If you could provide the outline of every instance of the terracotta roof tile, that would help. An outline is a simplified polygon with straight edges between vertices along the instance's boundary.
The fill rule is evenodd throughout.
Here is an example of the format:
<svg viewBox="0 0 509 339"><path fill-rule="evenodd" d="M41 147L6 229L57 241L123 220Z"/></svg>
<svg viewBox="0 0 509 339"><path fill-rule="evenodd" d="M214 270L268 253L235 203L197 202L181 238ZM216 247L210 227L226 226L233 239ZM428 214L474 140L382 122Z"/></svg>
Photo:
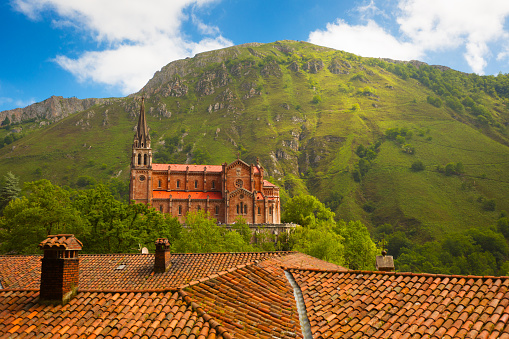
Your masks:
<svg viewBox="0 0 509 339"><path fill-rule="evenodd" d="M185 172L189 167L189 171L194 172L203 172L205 167L208 173L209 172L221 172L222 170L222 165L198 165L178 164L152 164L152 169L155 171L162 171L160 170L167 171L169 166L171 170L172 171L183 171Z"/></svg>
<svg viewBox="0 0 509 339"><path fill-rule="evenodd" d="M79 240L75 238L73 234L59 234L57 235L50 235L43 241L39 244L39 248L44 249L55 249L76 250L82 250L82 244Z"/></svg>
<svg viewBox="0 0 509 339"><path fill-rule="evenodd" d="M324 338L332 331L341 331L343 337L347 337L351 331L357 337L384 338L463 338L468 335L472 337L495 337L492 332L503 333L509 329L509 307L504 308L501 304L509 305L507 290L508 277L470 277L466 279L454 276L385 272L338 271L324 270L289 269L302 290L314 336ZM331 319L340 319L340 327L331 323ZM471 300L465 291L475 290Z"/></svg>
<svg viewBox="0 0 509 339"><path fill-rule="evenodd" d="M167 273L153 274L153 255L124 254L112 255L82 255L80 261L80 291L68 304L53 306L40 305L37 300L40 269L40 256L18 257L0 257L1 281L4 287L17 289L0 290L0 336L25 336L79 338L141 338L148 337L171 338L302 338L293 289L286 278L283 269L291 273L302 291L313 338L462 338L468 337L509 339L509 277L470 277L386 272L350 271L300 253L278 253L241 253L173 254L171 269ZM123 269L117 269L120 263L126 265Z"/></svg>
<svg viewBox="0 0 509 339"><path fill-rule="evenodd" d="M124 291L146 289L175 289L184 284L203 278L207 279L212 274L230 269L234 269L239 265L250 263L275 257L283 257L291 254L288 260L293 261L304 260L302 254L291 252L245 252L241 253L218 253L172 254L171 260L172 266L164 273L153 274L154 254L121 254L99 255L80 255L80 270L79 285L81 290L107 290ZM40 284L40 274L41 256L0 256L0 282L4 288L15 289L27 288L32 289L38 289ZM123 269L118 269L120 264L126 265ZM320 260L312 258L317 262ZM296 258L292 259L293 254Z"/></svg>

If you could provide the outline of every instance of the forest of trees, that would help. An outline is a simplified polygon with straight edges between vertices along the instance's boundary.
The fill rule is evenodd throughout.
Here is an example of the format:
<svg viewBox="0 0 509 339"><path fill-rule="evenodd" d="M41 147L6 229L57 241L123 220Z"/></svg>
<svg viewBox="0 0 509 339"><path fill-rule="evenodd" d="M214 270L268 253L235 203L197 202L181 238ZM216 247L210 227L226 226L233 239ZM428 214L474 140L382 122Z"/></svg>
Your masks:
<svg viewBox="0 0 509 339"><path fill-rule="evenodd" d="M251 231L243 219L238 218L231 231L217 224L211 216L202 212L188 214L184 226L177 219L143 204L131 204L114 198L118 188L112 185L96 184L86 189L77 190L57 186L46 180L25 183L22 196L17 177L9 173L5 178L0 190L1 215L0 220L0 254L36 254L41 252L36 246L50 234L71 233L83 242L83 253L126 253L139 252L143 246L154 252L154 240L164 237L169 239L175 252L229 252L252 251L297 250L334 263L354 269L374 269L376 248L366 227L359 222L334 221L335 215L313 196L303 195L290 199L286 205L284 217L286 221L300 224L293 233L280 235L278 239L262 230L256 236L256 243L251 242L252 236Z"/></svg>
<svg viewBox="0 0 509 339"><path fill-rule="evenodd" d="M509 220L506 213L502 213L496 225L487 229L472 228L462 232L447 235L443 238L419 244L410 241L405 233L388 224L377 226L372 237L378 241L378 248L365 225L359 221L346 221L336 218L335 214L314 196L300 195L290 198L283 207L282 221L299 224L290 235L283 234L277 239L271 234L260 232L256 235L256 243L252 243L251 231L243 219L237 219L232 231L217 225L215 220L205 213L189 213L183 226L176 219L143 204L131 204L118 198L119 184L92 184L88 188L79 190L57 186L46 180L25 183L21 190L18 178L8 172L0 186L0 254L40 254L37 245L50 234L71 233L83 242L83 253L138 253L142 247L155 251L154 240L164 237L169 239L175 252L221 252L295 250L352 269L374 270L376 253L380 253L382 244L396 260L396 270L403 271L454 274L507 275L509 271Z"/></svg>

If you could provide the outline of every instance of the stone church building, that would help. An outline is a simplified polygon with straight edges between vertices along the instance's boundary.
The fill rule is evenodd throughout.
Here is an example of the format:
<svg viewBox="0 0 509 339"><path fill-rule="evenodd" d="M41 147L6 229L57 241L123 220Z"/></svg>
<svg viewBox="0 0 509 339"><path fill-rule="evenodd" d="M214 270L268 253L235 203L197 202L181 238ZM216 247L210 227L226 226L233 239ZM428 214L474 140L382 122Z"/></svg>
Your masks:
<svg viewBox="0 0 509 339"><path fill-rule="evenodd" d="M152 163L151 141L148 131L144 107L144 101L142 98L139 120L132 148L132 154L130 178L130 200L139 203L151 204L154 208L177 217L180 222L184 222L186 213L193 211L203 211L208 212L219 222L223 224L232 224L239 215L250 224L280 224L280 200L278 187L264 179L264 169L259 163L250 165L239 159L229 164L215 165L159 164Z"/></svg>

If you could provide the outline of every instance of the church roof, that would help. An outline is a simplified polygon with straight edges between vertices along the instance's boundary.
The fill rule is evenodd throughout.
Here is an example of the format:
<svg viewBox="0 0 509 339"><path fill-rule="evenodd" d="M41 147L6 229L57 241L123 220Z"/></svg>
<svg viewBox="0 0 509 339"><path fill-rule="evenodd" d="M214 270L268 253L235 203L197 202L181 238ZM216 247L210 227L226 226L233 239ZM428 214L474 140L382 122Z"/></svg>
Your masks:
<svg viewBox="0 0 509 339"><path fill-rule="evenodd" d="M206 172L222 172L222 165L199 165L177 164L152 164L152 169L158 171L167 171L169 166L172 172L173 171L181 171L185 172L189 166L189 171L194 172L203 172L206 167Z"/></svg>
<svg viewBox="0 0 509 339"><path fill-rule="evenodd" d="M141 103L140 113L137 128L135 138L135 140L138 140L140 146L141 145L148 145L147 141L151 140L150 139L146 119L144 104L144 98L142 98Z"/></svg>
<svg viewBox="0 0 509 339"><path fill-rule="evenodd" d="M210 191L208 192L196 192L174 191L161 191L153 190L153 199L169 199L171 194L172 199L189 199L189 195L193 199L201 199L205 200L208 198L214 200L221 200L222 198L221 192Z"/></svg>
<svg viewBox="0 0 509 339"><path fill-rule="evenodd" d="M278 187L274 184L273 184L270 182L266 180L264 180L263 183L264 186L269 187Z"/></svg>

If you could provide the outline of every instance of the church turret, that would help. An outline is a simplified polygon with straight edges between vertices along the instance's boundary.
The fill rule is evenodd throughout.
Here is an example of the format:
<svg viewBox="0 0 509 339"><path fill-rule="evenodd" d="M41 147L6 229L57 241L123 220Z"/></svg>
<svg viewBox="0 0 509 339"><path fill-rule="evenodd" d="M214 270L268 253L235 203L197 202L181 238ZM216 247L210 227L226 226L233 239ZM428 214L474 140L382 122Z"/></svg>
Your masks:
<svg viewBox="0 0 509 339"><path fill-rule="evenodd" d="M144 104L144 99L142 96L141 103L140 113L132 148L131 173L130 196L130 200L134 200L136 202L151 203L152 197L152 157L151 140L148 132Z"/></svg>
<svg viewBox="0 0 509 339"><path fill-rule="evenodd" d="M142 97L140 113L136 133L134 137L133 146L132 162L132 166L138 168L151 168L152 163L152 159L151 140L148 131L146 120L144 104L144 98Z"/></svg>

